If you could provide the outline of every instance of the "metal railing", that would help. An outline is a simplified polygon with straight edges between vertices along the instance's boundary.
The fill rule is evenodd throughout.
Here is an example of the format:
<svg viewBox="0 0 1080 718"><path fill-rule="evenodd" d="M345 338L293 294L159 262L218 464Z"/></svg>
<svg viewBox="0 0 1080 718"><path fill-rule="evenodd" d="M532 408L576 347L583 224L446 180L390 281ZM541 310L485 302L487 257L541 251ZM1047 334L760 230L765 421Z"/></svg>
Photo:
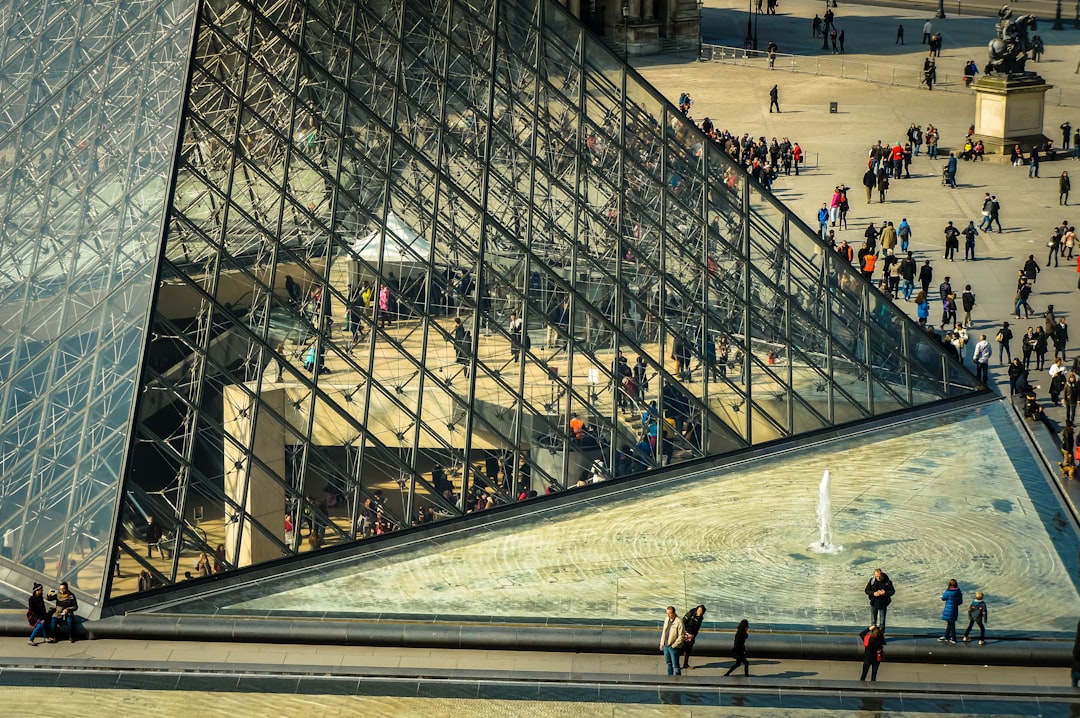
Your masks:
<svg viewBox="0 0 1080 718"><path fill-rule="evenodd" d="M773 67L775 71L809 74L855 80L891 86L917 88L923 86L923 73L921 67L898 66L868 63L849 59L843 55L832 55L812 56L777 53ZM749 50L744 48L703 43L699 60L767 70L769 66L767 52L760 50ZM956 92L975 92L965 84L963 73L943 71L939 65L933 91ZM1047 102L1059 106L1080 107L1080 89L1057 86L1046 94Z"/></svg>

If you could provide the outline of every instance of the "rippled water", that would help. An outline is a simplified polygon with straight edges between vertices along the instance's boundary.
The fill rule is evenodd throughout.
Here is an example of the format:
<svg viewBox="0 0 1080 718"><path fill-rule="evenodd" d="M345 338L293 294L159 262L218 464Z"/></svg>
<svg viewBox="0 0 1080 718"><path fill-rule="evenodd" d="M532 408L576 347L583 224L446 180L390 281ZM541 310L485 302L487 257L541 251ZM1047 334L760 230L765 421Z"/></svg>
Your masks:
<svg viewBox="0 0 1080 718"><path fill-rule="evenodd" d="M864 586L876 566L885 569L898 589L888 616L890 627L917 631L940 630L941 594L951 577L972 597L976 589L986 592L992 630L1073 631L1080 601L1075 582L1080 545L1073 525L1000 403L960 410L744 464L618 493L450 537L436 538L312 573L271 580L178 609L196 612L225 607L227 611L322 611L363 614L388 612L423 615L660 620L666 604L682 608L706 603L711 621L806 627L865 625L870 618ZM818 555L807 547L820 536L815 513L822 473L831 470L832 540L845 548L834 555Z"/></svg>

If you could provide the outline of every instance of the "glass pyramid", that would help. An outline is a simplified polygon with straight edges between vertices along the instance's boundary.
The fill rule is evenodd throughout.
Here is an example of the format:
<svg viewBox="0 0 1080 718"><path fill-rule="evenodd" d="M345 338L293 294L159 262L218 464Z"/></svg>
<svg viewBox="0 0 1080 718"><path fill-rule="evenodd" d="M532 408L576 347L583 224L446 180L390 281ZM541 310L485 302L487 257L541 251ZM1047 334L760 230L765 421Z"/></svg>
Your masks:
<svg viewBox="0 0 1080 718"><path fill-rule="evenodd" d="M228 571L566 489L946 400L976 391L976 381L724 155L557 3L544 0L236 3L209 0L199 3L27 3L5 17L0 185L5 216L0 261L0 436L0 522L7 584L66 576L76 590L100 600L219 571Z"/></svg>

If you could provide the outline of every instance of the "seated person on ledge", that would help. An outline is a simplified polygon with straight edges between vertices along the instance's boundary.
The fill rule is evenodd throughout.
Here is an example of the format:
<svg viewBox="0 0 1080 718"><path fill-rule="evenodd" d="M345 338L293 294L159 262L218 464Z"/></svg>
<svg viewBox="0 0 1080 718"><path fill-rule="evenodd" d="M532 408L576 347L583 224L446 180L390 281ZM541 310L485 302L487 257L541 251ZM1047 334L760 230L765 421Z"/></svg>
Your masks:
<svg viewBox="0 0 1080 718"><path fill-rule="evenodd" d="M1035 421L1043 421L1045 418L1042 407L1037 400L1034 391L1030 391L1025 393L1023 412L1024 418Z"/></svg>

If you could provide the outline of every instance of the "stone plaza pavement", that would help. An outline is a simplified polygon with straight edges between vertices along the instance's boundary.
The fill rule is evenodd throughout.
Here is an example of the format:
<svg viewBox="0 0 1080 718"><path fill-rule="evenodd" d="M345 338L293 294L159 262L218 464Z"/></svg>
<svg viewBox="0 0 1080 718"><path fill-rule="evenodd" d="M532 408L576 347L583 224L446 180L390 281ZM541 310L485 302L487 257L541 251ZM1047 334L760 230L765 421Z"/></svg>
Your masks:
<svg viewBox="0 0 1080 718"><path fill-rule="evenodd" d="M911 248L919 265L930 258L933 269L931 323L941 321L936 286L948 275L958 296L969 283L977 297L972 338L984 333L992 340L1002 321L1009 321L1018 337L1032 323L1012 319L1017 272L1031 253L1044 265L1030 302L1040 318L1049 303L1076 328L1070 341L1069 361L1080 344L1080 298L1076 260L1062 260L1058 268L1046 269L1046 241L1052 228L1064 221L1080 225L1080 208L1058 206L1058 178L1062 171L1080 174L1080 163L1069 159L1042 163L1039 179L1029 179L1027 167L1014 167L1002 159L960 163L956 191L942 186L940 177L950 149L962 149L966 129L974 123L975 91L933 91L785 70L782 61L770 72L764 59L738 65L669 57L640 59L634 66L672 102L685 90L695 99L691 113L697 122L708 115L719 129L798 141L809 158L799 177L780 177L774 185L774 194L814 229L817 209L830 198L836 184L851 186L848 230L837 230L837 237L858 248L868 223L907 219L913 230ZM912 75L920 70L928 47L919 44L922 23L933 15L931 11L844 2L834 12L847 37L845 59L858 77L859 62L908 69ZM910 124L939 127L941 159L929 160L924 153L912 161L910 179L892 180L885 204L867 204L861 182L871 144L904 142ZM1080 75L1075 74L1080 50L1080 30L1050 31L1050 22L1040 22L1039 32L1048 48L1041 62L1027 64L1056 88L1048 93L1044 133L1060 147L1062 122L1080 125L1080 106L1053 105L1057 88L1080 88ZM810 58L821 55L820 41L811 37L810 20L823 4L806 0L783 0L780 15L759 18L759 48L774 40L783 52L799 54L801 67L811 67ZM968 58L985 63L987 41L993 37L995 17L954 16L932 21L945 40L938 71L955 75ZM984 192L998 195L1004 232L978 236L975 262L943 260L943 230L949 220L962 228L970 220L980 221ZM746 4L734 0L706 0L704 13L705 43L741 46L745 34ZM768 113L770 87L778 84L781 113ZM1008 385L1003 363L991 365L992 379ZM897 24L904 24L906 45L894 44ZM914 317L916 305L900 300L899 305ZM1074 189L1071 202L1080 205L1080 190ZM829 102L838 102L838 113L830 114ZM1033 383L1049 381L1032 374ZM1016 12L1032 12L1029 3Z"/></svg>
<svg viewBox="0 0 1080 718"><path fill-rule="evenodd" d="M711 117L719 128L799 141L809 157L801 177L781 177L775 186L776 195L814 227L816 211L838 183L852 186L849 228L836 233L857 247L867 223L907 218L914 231L912 246L919 262L930 258L935 269L934 288L948 274L957 293L969 282L978 296L974 334L993 336L1003 319L1011 322L1016 272L1030 253L1045 266L1047 234L1063 220L1080 224L1080 210L1058 206L1057 175L1080 168L1080 161L1045 162L1038 180L1004 162L960 163L957 191L941 187L942 159L915 158L910 179L894 181L886 203L866 205L860 183L868 147L876 140L901 142L910 123L939 126L944 151L961 145L966 128L974 122L974 93L897 87L767 68L764 60L746 67L664 56L634 60L640 73L674 101L682 90L692 93L694 118ZM251 692L233 707L215 691L238 675L306 675L329 673L404 677L442 676L458 670L490 679L531 676L573 682L630 681L637 676L664 683L662 657L655 656L267 644L118 640L28 646L23 638L0 638L0 683L5 715L18 716L59 710L95 714L135 704L143 715L174 714L180 710L204 710L209 716L243 709L284 716L300 708L309 714L349 714L363 703L345 709L333 702ZM944 690L954 693L1007 693L1010 685L1070 695L1067 669L885 663L878 691ZM836 11L838 24L847 30L847 60L891 65L917 73L926 48L917 43L928 10L856 4L844 0ZM729 661L710 658L683 680L749 686L776 694L794 687L833 693L859 691L857 662L753 660L753 679L720 678ZM810 37L810 19L823 5L807 0L781 0L781 15L759 18L759 45L775 40L784 52L820 54L820 41ZM942 261L942 229L949 219L960 226L979 218L983 192L998 194L1005 232L979 236L976 262ZM1076 260L1042 272L1030 304L1040 313L1050 304L1074 326L1068 358L1080 348ZM953 73L969 56L982 64L994 19L965 16L934 21L946 38L939 66ZM1053 32L1045 22L1039 28L1048 48L1044 61L1032 66L1057 87L1076 87L1080 79L1074 72L1080 48L1080 30ZM705 42L739 46L745 31L745 2L705 0ZM179 674L218 676L198 691L128 690L83 692L58 686L107 686L113 669L147 669L145 681L167 689ZM1080 125L1080 107L1049 105L1046 112L1046 133L1060 145L1059 125L1067 120ZM5 678L12 670L36 666L54 669L33 685ZM364 715L407 715L421 709L383 702ZM768 114L768 90L778 84L782 114ZM421 708L428 716L457 714L428 702ZM550 707L534 711L518 701L515 713L563 714ZM896 24L905 24L907 46L894 45ZM61 676L91 668L96 674L66 682ZM992 379L1005 382L1004 365L992 365ZM748 709L727 708L723 715L756 715ZM839 113L829 114L829 101L838 102ZM608 715L639 715L629 708ZM935 301L932 322L941 316ZM899 304L914 315L914 304ZM1017 335L1029 325L1019 320Z"/></svg>
<svg viewBox="0 0 1080 718"><path fill-rule="evenodd" d="M289 715L302 710L304 715L456 716L467 710L477 715L607 715L842 716L907 715L948 712L960 715L1025 715L1070 715L1080 697L1069 687L1068 669L883 663L877 684L858 683L859 662L755 659L751 655L751 678L722 676L731 659L703 658L692 661L695 669L680 677L664 676L661 656L550 653L546 652L412 649L326 645L245 644L172 641L113 640L28 646L24 639L0 638L0 688L4 716L19 717L61 711L76 715L99 715L136 706L141 716L169 716L200 711L209 716L237 714ZM24 670L32 667L47 667L47 672ZM987 704L987 692L998 696Z"/></svg>

